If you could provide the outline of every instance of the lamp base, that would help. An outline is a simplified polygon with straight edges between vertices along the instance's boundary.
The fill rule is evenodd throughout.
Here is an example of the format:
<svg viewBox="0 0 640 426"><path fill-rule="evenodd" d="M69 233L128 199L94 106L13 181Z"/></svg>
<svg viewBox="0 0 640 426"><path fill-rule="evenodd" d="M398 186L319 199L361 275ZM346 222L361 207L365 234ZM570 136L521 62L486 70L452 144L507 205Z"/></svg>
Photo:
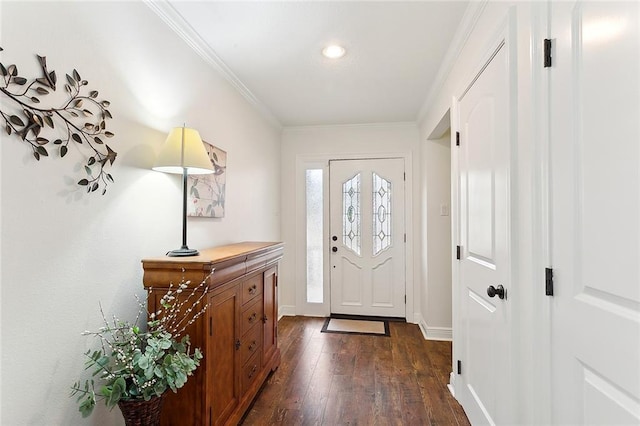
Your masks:
<svg viewBox="0 0 640 426"><path fill-rule="evenodd" d="M166 256L173 257L182 257L195 256L199 255L199 254L198 250L194 249L190 249L186 247L185 247L178 249L167 252Z"/></svg>

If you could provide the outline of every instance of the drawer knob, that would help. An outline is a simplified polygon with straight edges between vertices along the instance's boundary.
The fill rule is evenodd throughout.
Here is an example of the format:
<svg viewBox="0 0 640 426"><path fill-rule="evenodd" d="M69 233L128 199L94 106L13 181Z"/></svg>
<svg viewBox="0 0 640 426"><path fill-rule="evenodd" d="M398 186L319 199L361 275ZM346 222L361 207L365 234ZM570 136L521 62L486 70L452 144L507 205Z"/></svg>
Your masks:
<svg viewBox="0 0 640 426"><path fill-rule="evenodd" d="M257 365L254 365L250 372L248 376L249 379L251 379L257 370Z"/></svg>
<svg viewBox="0 0 640 426"><path fill-rule="evenodd" d="M248 318L248 322L251 323L255 321L257 317L257 313L255 312Z"/></svg>
<svg viewBox="0 0 640 426"><path fill-rule="evenodd" d="M257 286L254 284L253 286L248 289L250 290L248 290L251 295L255 294L257 291Z"/></svg>

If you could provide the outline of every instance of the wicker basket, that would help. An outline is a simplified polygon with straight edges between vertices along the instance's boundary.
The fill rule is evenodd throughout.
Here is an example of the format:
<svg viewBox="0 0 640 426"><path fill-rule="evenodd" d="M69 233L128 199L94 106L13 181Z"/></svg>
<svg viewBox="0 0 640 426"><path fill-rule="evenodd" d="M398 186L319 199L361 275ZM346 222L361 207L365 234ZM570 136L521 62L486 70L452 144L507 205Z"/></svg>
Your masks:
<svg viewBox="0 0 640 426"><path fill-rule="evenodd" d="M156 426L160 425L160 416L164 394L161 397L152 397L149 401L141 400L122 400L117 403L123 415L126 426Z"/></svg>

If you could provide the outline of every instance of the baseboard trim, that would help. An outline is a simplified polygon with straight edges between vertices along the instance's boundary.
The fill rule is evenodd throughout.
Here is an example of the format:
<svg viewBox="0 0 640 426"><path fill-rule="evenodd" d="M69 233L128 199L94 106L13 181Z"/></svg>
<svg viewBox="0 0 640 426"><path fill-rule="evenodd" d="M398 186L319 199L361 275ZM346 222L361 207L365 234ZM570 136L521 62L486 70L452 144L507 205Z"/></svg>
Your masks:
<svg viewBox="0 0 640 426"><path fill-rule="evenodd" d="M426 331L427 331L426 339L429 340L448 341L452 341L452 329L443 327L427 327Z"/></svg>
<svg viewBox="0 0 640 426"><path fill-rule="evenodd" d="M295 316L296 314L296 307L293 305L280 305L278 311L278 320L279 320L284 316Z"/></svg>
<svg viewBox="0 0 640 426"><path fill-rule="evenodd" d="M415 317L418 324L425 340L444 341L452 341L452 327L432 327L428 326L425 320L418 313Z"/></svg>

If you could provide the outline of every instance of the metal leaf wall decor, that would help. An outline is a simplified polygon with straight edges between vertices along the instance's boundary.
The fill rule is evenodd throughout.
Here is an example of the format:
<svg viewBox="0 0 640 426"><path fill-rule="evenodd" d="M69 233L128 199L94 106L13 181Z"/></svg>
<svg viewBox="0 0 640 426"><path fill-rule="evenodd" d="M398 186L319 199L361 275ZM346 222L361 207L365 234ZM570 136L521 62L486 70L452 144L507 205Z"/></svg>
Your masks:
<svg viewBox="0 0 640 426"><path fill-rule="evenodd" d="M111 138L115 135L106 129L107 121L113 117L108 109L110 102L99 98L99 91L86 89L87 83L75 69L66 78L64 83L65 99L59 107L44 107L44 98L56 91L58 82L56 71L48 71L45 57L37 55L43 76L29 80L19 75L17 66L12 64L6 67L0 62L0 92L12 101L15 108L14 112L0 111L8 135L14 134L31 147L36 160L47 157L54 149L61 158L67 154L70 144L75 144L83 151L87 151L88 158L84 166L85 177L78 181L78 185L86 187L88 192L95 192L100 188L105 195L108 184L113 181L113 176L105 169L114 163L117 155L105 142L106 138Z"/></svg>

